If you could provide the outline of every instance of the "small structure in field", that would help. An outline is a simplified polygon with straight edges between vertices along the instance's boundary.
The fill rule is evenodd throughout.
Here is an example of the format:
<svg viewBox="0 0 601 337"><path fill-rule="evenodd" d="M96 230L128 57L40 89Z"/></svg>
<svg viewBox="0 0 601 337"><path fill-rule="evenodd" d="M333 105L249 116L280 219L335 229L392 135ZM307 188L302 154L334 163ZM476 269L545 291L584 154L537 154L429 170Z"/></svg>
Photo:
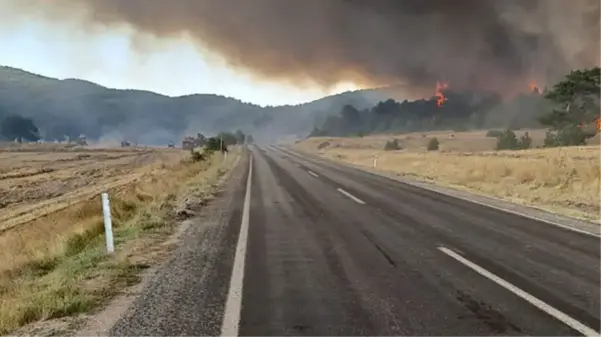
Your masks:
<svg viewBox="0 0 601 337"><path fill-rule="evenodd" d="M76 141L77 145L84 146L88 145L87 140L87 136L86 138L85 134L80 134L80 135Z"/></svg>
<svg viewBox="0 0 601 337"><path fill-rule="evenodd" d="M197 147L201 147L205 144L206 140L206 137L200 133L197 133L197 134L196 138L189 136L185 137L182 142L182 148L186 150L188 150L193 149Z"/></svg>
<svg viewBox="0 0 601 337"><path fill-rule="evenodd" d="M195 148L196 147L196 143L195 138L191 137L185 137L182 142L182 148L185 150L190 150Z"/></svg>

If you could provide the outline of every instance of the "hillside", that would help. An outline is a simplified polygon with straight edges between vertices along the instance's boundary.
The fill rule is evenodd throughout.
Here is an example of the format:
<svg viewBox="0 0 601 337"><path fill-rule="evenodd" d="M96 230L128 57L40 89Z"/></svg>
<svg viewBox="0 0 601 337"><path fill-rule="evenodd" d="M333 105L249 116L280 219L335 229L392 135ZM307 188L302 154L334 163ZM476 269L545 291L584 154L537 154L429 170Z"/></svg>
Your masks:
<svg viewBox="0 0 601 337"><path fill-rule="evenodd" d="M8 114L16 114L33 119L45 139L62 139L65 135L76 137L83 132L90 140L109 141L118 141L125 139L146 144L163 145L171 141L177 142L185 135L199 132L210 134L222 130L242 129L246 133L254 134L258 140L291 135L307 135L315 125L319 124L330 114L337 114L345 103L367 108L380 99L379 94L373 91L349 92L320 99L313 102L296 106L262 107L227 97L209 94L199 94L177 97L170 97L146 91L110 89L90 82L74 79L57 80L9 67L0 67L0 118Z"/></svg>

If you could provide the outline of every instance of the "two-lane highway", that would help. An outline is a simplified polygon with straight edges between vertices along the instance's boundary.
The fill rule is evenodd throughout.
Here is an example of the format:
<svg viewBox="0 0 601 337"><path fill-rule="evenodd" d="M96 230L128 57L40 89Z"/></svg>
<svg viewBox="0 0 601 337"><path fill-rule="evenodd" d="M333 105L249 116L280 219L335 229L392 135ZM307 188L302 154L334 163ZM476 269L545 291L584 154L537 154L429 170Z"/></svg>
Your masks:
<svg viewBox="0 0 601 337"><path fill-rule="evenodd" d="M222 303L211 308L186 307L166 308L159 321L173 321L170 326L176 326L178 317L187 310L219 310L224 314L212 316L214 320L221 320L221 333L228 335L587 335L599 335L600 260L599 237L576 232L400 183L392 180L278 147L251 147L248 176L241 188L247 193L232 214L239 214L237 242L227 249L232 272L222 282L229 284L227 294L220 291L210 303ZM148 334L144 328L129 329L137 319L136 315L144 316L144 308L139 305L117 331L121 334ZM213 329L162 331L167 334L215 334ZM193 293L189 290L171 289L171 293ZM223 226L232 226L236 219L231 219ZM207 315L198 314L199 321Z"/></svg>

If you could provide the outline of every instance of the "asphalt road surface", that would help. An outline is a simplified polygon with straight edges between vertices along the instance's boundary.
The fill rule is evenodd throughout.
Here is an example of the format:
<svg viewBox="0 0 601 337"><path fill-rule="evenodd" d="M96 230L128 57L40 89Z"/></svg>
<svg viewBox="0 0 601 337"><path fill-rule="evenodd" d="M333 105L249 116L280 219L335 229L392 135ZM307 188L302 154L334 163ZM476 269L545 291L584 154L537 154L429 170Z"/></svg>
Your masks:
<svg viewBox="0 0 601 337"><path fill-rule="evenodd" d="M414 187L392 180L276 147L251 147L249 158L233 177L220 216L212 225L192 226L184 244L127 314L112 328L111 335L477 335L600 335L600 242L599 238Z"/></svg>

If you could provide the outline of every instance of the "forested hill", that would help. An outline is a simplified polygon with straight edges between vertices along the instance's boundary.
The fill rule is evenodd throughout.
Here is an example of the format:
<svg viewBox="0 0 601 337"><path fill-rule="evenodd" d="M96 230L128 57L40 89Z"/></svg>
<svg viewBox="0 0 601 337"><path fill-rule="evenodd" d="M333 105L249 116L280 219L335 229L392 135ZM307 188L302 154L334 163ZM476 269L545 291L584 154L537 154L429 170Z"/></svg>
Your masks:
<svg viewBox="0 0 601 337"><path fill-rule="evenodd" d="M372 91L339 94L298 106L262 107L227 97L209 94L199 94L177 97L170 97L146 91L110 89L90 82L72 79L61 80L40 76L21 70L8 67L0 67L0 120L6 115L17 115L33 119L44 139L61 139L66 135L72 138L84 134L91 140L126 140L149 144L166 144L171 141L178 142L184 135L194 135L198 132L208 134L239 129L254 135L257 140L270 140L287 135L306 136L314 126L323 122L329 113L336 114L346 103L363 108L371 106L383 97Z"/></svg>
<svg viewBox="0 0 601 337"><path fill-rule="evenodd" d="M347 92L323 98L309 103L293 106L262 107L226 97L210 94L199 94L177 97L170 97L147 91L110 89L90 82L72 79L60 80L37 75L18 69L0 66L0 121L12 114L32 119L44 139L63 139L65 135L74 138L84 133L91 141L128 141L152 145L164 145L170 142L179 142L184 136L202 133L209 136L219 132L240 130L255 137L256 141L272 141L288 137L305 137L310 134L337 136L387 132L399 132L440 129L504 128L538 127L541 114L550 111L549 101L545 100L540 90L527 91L509 98L495 93L445 90L443 106L438 106L435 98L408 101L394 94L403 90L394 87Z"/></svg>
<svg viewBox="0 0 601 337"><path fill-rule="evenodd" d="M509 98L504 98L495 93L463 91L457 92L450 90L444 91L440 105L435 98L410 101L406 100L398 101L391 99L379 102L368 109L351 105L344 106L337 115L331 115L319 126L312 131L311 136L349 136L374 133L391 133L438 130L447 130L464 131L470 129L503 128L534 128L541 127L539 120L542 114L550 110L550 104L537 89Z"/></svg>

